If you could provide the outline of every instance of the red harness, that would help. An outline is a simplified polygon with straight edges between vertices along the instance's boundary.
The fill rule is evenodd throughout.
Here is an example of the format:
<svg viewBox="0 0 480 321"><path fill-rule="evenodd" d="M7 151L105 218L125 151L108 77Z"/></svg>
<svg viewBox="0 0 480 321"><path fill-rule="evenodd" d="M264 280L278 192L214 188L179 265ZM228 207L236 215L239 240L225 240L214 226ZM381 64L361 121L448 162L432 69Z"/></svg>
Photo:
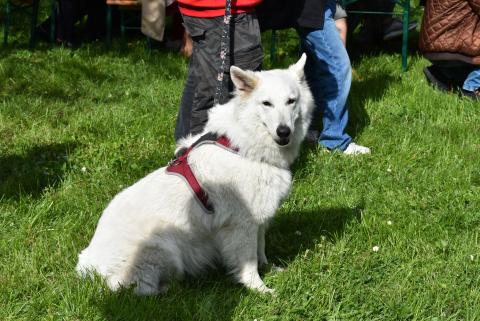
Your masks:
<svg viewBox="0 0 480 321"><path fill-rule="evenodd" d="M188 155L194 148L204 143L218 144L223 146L236 152L237 150L231 148L231 144L228 138L224 136L218 137L211 133L206 133L182 154L170 162L166 168L166 172L172 174L176 174L184 178L204 209L208 213L213 213L214 209L212 205L209 201L208 195L206 193L202 188L191 169L191 168L188 162Z"/></svg>

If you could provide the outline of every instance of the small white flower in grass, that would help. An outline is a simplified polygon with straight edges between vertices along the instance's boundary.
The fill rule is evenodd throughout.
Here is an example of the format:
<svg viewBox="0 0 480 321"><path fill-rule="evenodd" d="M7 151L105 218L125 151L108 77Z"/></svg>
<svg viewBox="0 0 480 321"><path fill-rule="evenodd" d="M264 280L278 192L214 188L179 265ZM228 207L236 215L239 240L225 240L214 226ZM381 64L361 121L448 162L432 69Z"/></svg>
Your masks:
<svg viewBox="0 0 480 321"><path fill-rule="evenodd" d="M87 169L84 165L81 169L81 171L85 173L87 170Z"/></svg>
<svg viewBox="0 0 480 321"><path fill-rule="evenodd" d="M378 247L380 246L373 246L372 251L374 252L378 252L380 248Z"/></svg>
<svg viewBox="0 0 480 321"><path fill-rule="evenodd" d="M388 220L387 223L387 225L392 225L393 224L391 220Z"/></svg>
<svg viewBox="0 0 480 321"><path fill-rule="evenodd" d="M295 235L299 236L303 234L298 230L296 232L295 230Z"/></svg>
<svg viewBox="0 0 480 321"><path fill-rule="evenodd" d="M474 255L471 255L469 256L471 261L474 261Z"/></svg>
<svg viewBox="0 0 480 321"><path fill-rule="evenodd" d="M284 272L286 269L283 267L275 265L272 265L272 268L271 268L273 272Z"/></svg>
<svg viewBox="0 0 480 321"><path fill-rule="evenodd" d="M392 171L392 170L389 166L387 169L388 174L389 173L393 172Z"/></svg>

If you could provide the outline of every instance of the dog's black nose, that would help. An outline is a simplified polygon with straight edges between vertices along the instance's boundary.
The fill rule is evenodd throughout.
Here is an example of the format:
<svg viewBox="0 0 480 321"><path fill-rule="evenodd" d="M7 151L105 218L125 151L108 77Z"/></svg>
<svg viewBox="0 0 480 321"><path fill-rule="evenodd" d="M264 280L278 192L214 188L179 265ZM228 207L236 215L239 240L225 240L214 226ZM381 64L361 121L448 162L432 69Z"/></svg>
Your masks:
<svg viewBox="0 0 480 321"><path fill-rule="evenodd" d="M285 125L281 125L277 127L276 132L278 136L278 137L283 138L289 137L291 131L289 127Z"/></svg>

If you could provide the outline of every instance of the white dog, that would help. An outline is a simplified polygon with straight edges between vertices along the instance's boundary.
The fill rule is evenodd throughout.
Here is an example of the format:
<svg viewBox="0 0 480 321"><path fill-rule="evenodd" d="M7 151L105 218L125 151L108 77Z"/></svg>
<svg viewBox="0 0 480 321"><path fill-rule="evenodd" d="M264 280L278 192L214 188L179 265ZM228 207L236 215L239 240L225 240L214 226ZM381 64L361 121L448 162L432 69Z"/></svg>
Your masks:
<svg viewBox="0 0 480 321"><path fill-rule="evenodd" d="M274 70L259 72L245 71L233 66L230 70L232 80L236 88L235 97L225 104L216 106L211 109L205 132L228 138L231 147L227 148L217 143L199 143L189 153L187 159L204 196L208 197L208 203L202 201L185 179L167 172L166 167L160 168L118 194L103 212L94 235L88 247L81 252L76 270L82 276L95 272L104 277L108 286L114 291L121 286L133 285L136 294L155 294L166 290L171 277L181 278L185 274L198 275L216 262L223 263L241 284L249 288L264 292L273 292L263 282L258 273L258 265L268 263L264 251L265 227L289 192L291 185L291 175L289 167L298 154L301 143L309 126L313 107L313 99L304 78L305 54L297 63L284 70ZM199 136L184 139L179 148L189 148Z"/></svg>

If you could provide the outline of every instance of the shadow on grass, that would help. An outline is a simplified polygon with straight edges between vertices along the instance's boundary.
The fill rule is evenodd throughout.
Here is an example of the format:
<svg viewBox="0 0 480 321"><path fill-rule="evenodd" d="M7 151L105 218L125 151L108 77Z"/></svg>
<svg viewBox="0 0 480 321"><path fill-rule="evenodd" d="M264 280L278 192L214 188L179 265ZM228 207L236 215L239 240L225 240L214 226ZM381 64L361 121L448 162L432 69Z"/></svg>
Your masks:
<svg viewBox="0 0 480 321"><path fill-rule="evenodd" d="M342 237L346 225L352 221L359 221L361 216L361 206L354 208L331 208L297 212L291 212L277 216L268 230L266 244L267 248L266 252L270 262L279 265L285 265L293 261L298 254L303 252L308 249L313 250L316 244L320 239L325 238L333 242L337 239Z"/></svg>
<svg viewBox="0 0 480 321"><path fill-rule="evenodd" d="M200 279L195 279L188 278L180 283L174 282L166 294L154 296L135 296L131 290L124 289L118 292L107 291L101 300L97 303L106 320L142 321L185 320L191 320L206 321L211 320L214 315L216 320L230 320L233 313L240 300L247 290L229 280L219 273L214 273Z"/></svg>
<svg viewBox="0 0 480 321"><path fill-rule="evenodd" d="M368 100L373 101L379 101L392 83L399 82L403 73L397 74L392 74L388 69L380 69L380 71L365 73L359 77L354 78L349 97L349 123L347 132L354 138L362 132L364 128L370 124L370 119L365 109L365 105ZM353 65L358 65L364 57L375 57L387 54L398 54L398 72L401 72L401 53L402 43L401 38L388 41L383 41L379 43L367 44L358 42L354 36L348 44L348 51ZM407 51L407 59L419 54L418 43L418 32L411 32L409 35Z"/></svg>
<svg viewBox="0 0 480 321"><path fill-rule="evenodd" d="M0 155L0 198L4 197L9 198L17 198L27 195L34 197L39 197L46 188L56 186L62 178L64 174L68 155L76 146L72 143L62 143L58 144L53 144L36 146L22 154L10 155Z"/></svg>
<svg viewBox="0 0 480 321"><path fill-rule="evenodd" d="M242 286L234 283L231 277L225 275L225 270L221 268L200 279L189 277L185 280L173 282L166 294L154 296L134 296L132 289L123 289L117 292L106 291L96 303L107 320L143 321L160 320L210 320L214 315L216 320L230 320L239 302L245 294L251 293ZM266 248L269 261L275 264L286 266L307 249L313 249L318 240L324 237L330 240L334 240L340 237L343 233L345 225L354 220L359 220L360 214L360 208L330 208L299 212L292 212L276 217L273 223L267 232ZM264 295L259 295L261 301Z"/></svg>
<svg viewBox="0 0 480 321"><path fill-rule="evenodd" d="M135 296L131 289L122 289L117 292L106 291L96 303L106 320L211 320L213 315L218 320L230 320L244 294L255 295L240 285L235 284L231 276L226 276L225 269L219 264L210 264L218 259L214 248L223 244L227 250L224 254L229 262L242 261L242 255L248 259L248 253L243 248L254 244L245 241L245 237L253 238L256 232L250 224L230 226L209 233L207 237L199 231L198 235L172 226L166 227L152 222L152 237L143 238L135 246L135 251L131 260L120 267L122 271L121 278L123 284L136 284L139 293L149 293L169 287L166 294L151 296ZM345 208L322 209L285 212L275 218L267 232L266 251L271 262L278 264L287 265L306 249L313 249L322 236L334 241L343 235L344 229L348 222L360 218L360 208L353 209ZM235 187L228 185L214 188L208 184L204 186L210 193L214 208L230 213L228 209L237 208L246 208L246 201L240 193L236 193ZM183 281L170 282L175 262L186 262L190 273L198 272L204 267L209 269L219 267L202 278L190 277ZM196 200L190 195L187 207L191 222L198 221L198 215L206 215L199 207ZM179 192L172 191L162 193L168 200ZM115 253L118 240L112 240L112 249L105 253ZM171 251L173 239L177 247L174 256ZM119 225L110 225L112 230L123 227ZM241 229L242 233L237 233L232 229ZM221 205L214 200L220 200L225 204ZM94 264L90 261L81 264ZM212 215L221 215L220 211ZM263 300L260 294L258 300Z"/></svg>
<svg viewBox="0 0 480 321"><path fill-rule="evenodd" d="M23 96L28 95L35 97L41 97L49 101L59 101L63 103L72 103L83 97L88 96L81 82L91 82L98 86L114 78L98 66L90 64L86 60L85 63L70 59L56 62L44 59L36 61L33 68L28 64L37 59L34 57L19 57L14 56L3 60L3 77L11 80L0 85L0 95L7 97Z"/></svg>
<svg viewBox="0 0 480 321"><path fill-rule="evenodd" d="M365 128L370 125L370 118L365 108L366 102L369 101L377 101L381 99L386 91L388 90L389 86L392 82L399 81L396 77L389 74L388 71L383 72L370 75L363 79L353 81L352 84L351 91L348 103L349 113L349 122L347 127L347 131L354 140L356 136L360 135Z"/></svg>
<svg viewBox="0 0 480 321"><path fill-rule="evenodd" d="M353 79L349 99L349 123L346 131L354 138L362 132L364 128L370 125L370 119L366 111L365 106L367 101L377 101L381 99L392 83L401 81L403 73L398 73L392 74L390 70L380 68L372 72L365 73ZM349 51L353 63L357 64L366 56L380 56L386 54L393 54L395 53L399 55L398 64L398 71L400 72L401 68L401 42L396 40L370 46L366 45L352 45L353 49ZM416 45L419 37L415 34L409 38L408 56L410 56L418 54L418 46Z"/></svg>
<svg viewBox="0 0 480 321"><path fill-rule="evenodd" d="M178 56L159 51L149 53L145 50L134 48L129 52L123 54L116 51L108 51L99 44L93 44L69 53L67 48L62 52L56 51L52 54L39 55L34 53L21 55L14 49L7 49L3 52L2 69L0 75L7 80L0 84L0 95L9 98L28 95L34 97L40 97L48 101L66 103L75 103L86 97L91 97L94 103L104 102L113 103L119 103L124 99L125 86L136 79L137 75L132 75L130 68L124 66L140 66L141 74L147 70L155 70L155 77L168 80L182 80L185 75L185 61ZM92 87L97 88L103 88L103 92L92 91ZM133 89L133 94L137 91Z"/></svg>

